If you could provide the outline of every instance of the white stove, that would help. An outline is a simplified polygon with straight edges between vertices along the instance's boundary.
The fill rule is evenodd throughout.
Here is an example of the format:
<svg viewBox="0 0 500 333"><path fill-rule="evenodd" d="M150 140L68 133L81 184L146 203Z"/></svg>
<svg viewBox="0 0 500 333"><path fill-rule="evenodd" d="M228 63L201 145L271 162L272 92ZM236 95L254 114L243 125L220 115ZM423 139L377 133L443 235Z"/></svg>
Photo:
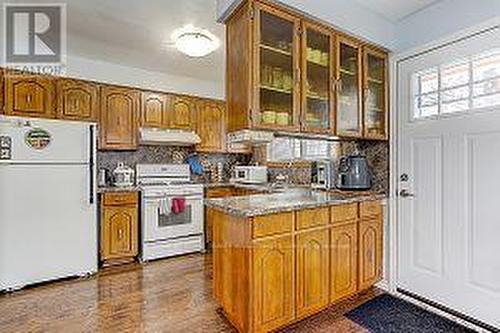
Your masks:
<svg viewBox="0 0 500 333"><path fill-rule="evenodd" d="M137 180L143 192L142 201L142 260L145 261L194 252L204 251L204 240L203 185L191 183L189 164L138 164L137 169ZM179 203L184 208L179 210ZM177 204L177 208L173 207Z"/></svg>

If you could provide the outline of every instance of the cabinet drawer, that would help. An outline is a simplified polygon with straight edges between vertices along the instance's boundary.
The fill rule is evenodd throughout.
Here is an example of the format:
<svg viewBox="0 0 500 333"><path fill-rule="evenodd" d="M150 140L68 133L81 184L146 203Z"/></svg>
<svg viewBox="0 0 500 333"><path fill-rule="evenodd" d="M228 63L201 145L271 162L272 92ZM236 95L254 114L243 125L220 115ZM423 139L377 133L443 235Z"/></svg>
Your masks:
<svg viewBox="0 0 500 333"><path fill-rule="evenodd" d="M256 238L292 232L294 224L294 215L293 211L288 213L282 213L262 216L258 216L253 218L253 238Z"/></svg>
<svg viewBox="0 0 500 333"><path fill-rule="evenodd" d="M352 220L356 220L358 217L358 205L359 204L356 203L352 204L347 204L335 206L331 207L331 223L334 223L333 224Z"/></svg>
<svg viewBox="0 0 500 333"><path fill-rule="evenodd" d="M206 193L206 197L209 198L220 198L227 197L232 195L233 188L231 187L219 187L217 188L211 188L207 189Z"/></svg>
<svg viewBox="0 0 500 333"><path fill-rule="evenodd" d="M298 211L296 214L297 230L301 230L317 226L327 225L329 222L329 208L320 208L316 209L309 209Z"/></svg>
<svg viewBox="0 0 500 333"><path fill-rule="evenodd" d="M120 193L105 193L103 196L103 203L105 206L128 205L136 205L138 202L138 192L122 192Z"/></svg>
<svg viewBox="0 0 500 333"><path fill-rule="evenodd" d="M364 202L360 203L360 217L374 216L378 215L382 215L382 206L380 202L381 201L367 201L369 202Z"/></svg>

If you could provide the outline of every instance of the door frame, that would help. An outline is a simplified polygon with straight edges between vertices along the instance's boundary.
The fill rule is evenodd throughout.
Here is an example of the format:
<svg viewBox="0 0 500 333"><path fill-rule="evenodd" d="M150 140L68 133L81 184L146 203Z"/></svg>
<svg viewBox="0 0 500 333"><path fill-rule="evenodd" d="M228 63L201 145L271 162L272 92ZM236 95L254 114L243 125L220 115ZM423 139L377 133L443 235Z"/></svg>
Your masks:
<svg viewBox="0 0 500 333"><path fill-rule="evenodd" d="M399 230L398 226L401 219L400 200L398 195L399 185L399 169L401 156L398 152L401 145L400 135L401 119L398 110L402 104L399 95L399 66L406 61L417 57L463 41L489 31L500 28L500 16L459 31L423 45L403 52L389 55L389 104L389 118L390 138L389 142L390 160L389 170L390 177L387 213L389 223L387 228L385 245L389 250L384 259L389 262L385 266L386 271L385 276L385 284L380 287L387 287L388 292L425 308L430 311L478 331L484 331L485 327L478 326L437 306L402 293L397 290L398 276Z"/></svg>

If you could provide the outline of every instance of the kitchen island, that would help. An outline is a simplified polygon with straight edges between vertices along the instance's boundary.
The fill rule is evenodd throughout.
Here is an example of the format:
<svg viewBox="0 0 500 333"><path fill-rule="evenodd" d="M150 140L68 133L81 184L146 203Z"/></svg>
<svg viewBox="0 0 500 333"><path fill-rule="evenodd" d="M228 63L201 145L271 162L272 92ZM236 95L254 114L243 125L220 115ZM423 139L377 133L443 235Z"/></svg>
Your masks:
<svg viewBox="0 0 500 333"><path fill-rule="evenodd" d="M213 229L214 296L222 306L227 317L240 332L267 332L287 325L319 312L328 306L373 286L382 276L382 260L383 218L382 201L385 195L364 192L344 193L289 189L285 193L265 194L206 200Z"/></svg>

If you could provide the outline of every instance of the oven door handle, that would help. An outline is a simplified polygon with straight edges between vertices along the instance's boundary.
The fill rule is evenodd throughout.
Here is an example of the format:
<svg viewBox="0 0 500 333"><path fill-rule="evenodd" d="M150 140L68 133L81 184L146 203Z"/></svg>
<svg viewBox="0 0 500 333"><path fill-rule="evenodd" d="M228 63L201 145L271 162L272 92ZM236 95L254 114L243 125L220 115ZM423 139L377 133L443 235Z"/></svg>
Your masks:
<svg viewBox="0 0 500 333"><path fill-rule="evenodd" d="M187 200L198 200L196 199L202 200L203 198L203 196L195 195L191 195L193 196L149 196L151 197L146 196L145 199L146 201L159 200L166 198L183 198Z"/></svg>

